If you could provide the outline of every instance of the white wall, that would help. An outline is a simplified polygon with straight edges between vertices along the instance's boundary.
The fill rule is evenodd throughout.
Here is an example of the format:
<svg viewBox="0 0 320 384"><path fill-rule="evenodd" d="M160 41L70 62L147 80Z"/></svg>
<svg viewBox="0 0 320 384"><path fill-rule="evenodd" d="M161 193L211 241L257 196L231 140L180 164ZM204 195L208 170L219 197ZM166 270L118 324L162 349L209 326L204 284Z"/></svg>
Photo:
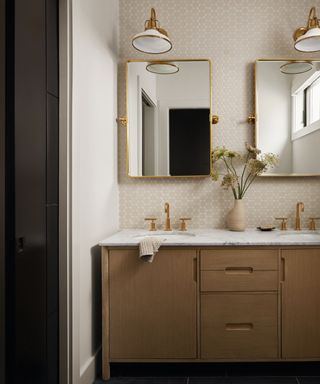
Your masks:
<svg viewBox="0 0 320 384"><path fill-rule="evenodd" d="M319 174L320 162L320 153L319 149L320 145L320 131L317 130L296 138L292 142L292 149L293 173ZM313 69L305 73L294 76L292 83L292 94L299 91L302 87L304 88L312 83L318 75L320 67L320 63L315 63ZM310 126L302 129L305 132Z"/></svg>
<svg viewBox="0 0 320 384"><path fill-rule="evenodd" d="M292 141L293 149L293 173L319 174L320 162L320 150L319 152L320 144L320 129L311 133L294 140Z"/></svg>
<svg viewBox="0 0 320 384"><path fill-rule="evenodd" d="M257 86L257 146L263 152L272 152L280 156L280 160L278 166L270 170L270 173L292 173L292 156L291 133L291 87L292 77L288 75L281 73L279 68L281 64L278 62L258 62L256 70Z"/></svg>
<svg viewBox="0 0 320 384"><path fill-rule="evenodd" d="M176 64L179 68L179 72L171 75L157 75L157 99L164 100L169 99L178 101L183 100L188 106L190 100L192 102L200 98L203 102L205 107L208 107L210 100L210 65L208 61L191 61L189 62L181 62L177 61Z"/></svg>
<svg viewBox="0 0 320 384"><path fill-rule="evenodd" d="M132 63L128 63L128 100L131 100L128 104L128 127L129 135L128 137L130 145L129 156L129 174L133 176L142 176L142 101L141 97L143 89L154 104L157 105L156 90L157 85L156 82L156 76L146 70L146 62L134 62Z"/></svg>
<svg viewBox="0 0 320 384"><path fill-rule="evenodd" d="M99 364L99 357L96 358L101 346L100 250L97 244L103 238L118 229L118 193L117 170L117 127L116 123L117 111L117 90L118 0L73 0L73 64L72 141L72 247L73 269L73 325L74 383L92 383L95 375L95 364Z"/></svg>
<svg viewBox="0 0 320 384"><path fill-rule="evenodd" d="M292 94L293 94L298 91L303 85L306 86L306 84L308 81L309 79L309 85L308 83L309 86L314 79L313 78L313 77L316 72L320 70L320 63L314 63L314 67L309 71L304 73L298 74L293 76L292 83Z"/></svg>

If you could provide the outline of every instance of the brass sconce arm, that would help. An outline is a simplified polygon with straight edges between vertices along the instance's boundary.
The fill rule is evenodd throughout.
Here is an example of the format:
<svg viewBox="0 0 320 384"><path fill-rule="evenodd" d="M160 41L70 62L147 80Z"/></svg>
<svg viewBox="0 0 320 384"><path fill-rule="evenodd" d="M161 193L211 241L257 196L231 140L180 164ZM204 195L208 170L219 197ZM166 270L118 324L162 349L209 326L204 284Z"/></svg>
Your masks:
<svg viewBox="0 0 320 384"><path fill-rule="evenodd" d="M312 7L309 13L307 28L314 28L320 26L319 21L316 15L316 8L314 7Z"/></svg>
<svg viewBox="0 0 320 384"><path fill-rule="evenodd" d="M154 8L151 8L151 14L150 19L146 20L145 23L145 30L152 29L158 29L159 25L159 23L157 19L156 18L156 13Z"/></svg>
<svg viewBox="0 0 320 384"><path fill-rule="evenodd" d="M310 10L306 27L300 27L294 31L293 37L294 41L295 41L302 36L306 34L307 31L313 28L319 28L320 26L320 22L316 14L316 8L314 7L313 6Z"/></svg>

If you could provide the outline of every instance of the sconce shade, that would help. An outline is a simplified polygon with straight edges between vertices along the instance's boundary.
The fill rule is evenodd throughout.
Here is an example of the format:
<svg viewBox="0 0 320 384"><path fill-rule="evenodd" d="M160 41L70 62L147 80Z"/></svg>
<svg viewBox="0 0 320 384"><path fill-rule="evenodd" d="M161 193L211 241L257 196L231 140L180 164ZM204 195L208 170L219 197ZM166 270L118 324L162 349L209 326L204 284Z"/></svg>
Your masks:
<svg viewBox="0 0 320 384"><path fill-rule="evenodd" d="M316 15L316 10L313 6L310 11L308 20L307 27L301 27L296 30L294 34L294 38L295 42L294 46L296 50L303 52L315 52L320 51L320 24L319 20Z"/></svg>
<svg viewBox="0 0 320 384"><path fill-rule="evenodd" d="M153 7L151 10L151 15L150 19L145 22L145 31L141 33L135 35L132 40L132 44L134 48L141 52L152 54L159 54L167 52L171 50L172 44L170 40L166 31L162 27L161 29L159 23L156 17L156 13Z"/></svg>
<svg viewBox="0 0 320 384"><path fill-rule="evenodd" d="M158 54L167 52L171 50L172 44L169 38L155 29L150 29L138 34L133 37L132 44L134 48L141 52L153 54Z"/></svg>
<svg viewBox="0 0 320 384"><path fill-rule="evenodd" d="M179 71L179 67L173 63L163 62L156 62L152 63L149 63L146 67L147 71L148 71L155 74L165 75L177 73Z"/></svg>
<svg viewBox="0 0 320 384"><path fill-rule="evenodd" d="M320 51L320 29L318 26L317 28L313 28L309 30L303 35L298 38L295 43L295 49L302 52L313 52Z"/></svg>
<svg viewBox="0 0 320 384"><path fill-rule="evenodd" d="M280 70L282 73L291 75L305 73L313 69L313 65L312 62L308 61L300 61L296 60L298 61L291 61L284 64L280 66Z"/></svg>

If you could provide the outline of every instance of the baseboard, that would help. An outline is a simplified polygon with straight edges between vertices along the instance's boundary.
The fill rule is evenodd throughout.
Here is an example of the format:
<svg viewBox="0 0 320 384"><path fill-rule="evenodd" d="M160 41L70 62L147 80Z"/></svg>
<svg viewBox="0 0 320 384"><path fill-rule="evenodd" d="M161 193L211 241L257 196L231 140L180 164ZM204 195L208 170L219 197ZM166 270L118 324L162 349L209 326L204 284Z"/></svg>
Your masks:
<svg viewBox="0 0 320 384"><path fill-rule="evenodd" d="M81 367L80 374L80 380L79 384L93 384L98 375L101 373L101 361L102 357L101 352L101 348L99 348L93 356L85 363L83 367Z"/></svg>

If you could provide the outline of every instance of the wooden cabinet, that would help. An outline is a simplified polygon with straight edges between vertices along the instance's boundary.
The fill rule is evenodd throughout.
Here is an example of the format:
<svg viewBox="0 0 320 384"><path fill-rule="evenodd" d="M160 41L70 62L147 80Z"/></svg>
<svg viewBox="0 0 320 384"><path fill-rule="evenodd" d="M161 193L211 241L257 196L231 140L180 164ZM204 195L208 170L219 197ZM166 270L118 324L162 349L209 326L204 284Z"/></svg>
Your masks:
<svg viewBox="0 0 320 384"><path fill-rule="evenodd" d="M281 251L282 271L281 282L282 288L282 356L286 359L305 359L320 358L320 249L289 249Z"/></svg>
<svg viewBox="0 0 320 384"><path fill-rule="evenodd" d="M295 248L282 249L274 247L242 248L170 248L162 247L151 264L139 260L137 248L102 248L103 312L103 379L109 378L109 362L168 361L243 361L264 360L268 361L320 359L320 248Z"/></svg>
<svg viewBox="0 0 320 384"><path fill-rule="evenodd" d="M201 359L267 359L278 357L278 254L277 250L248 250L226 249L224 250L206 250L201 252L201 274L201 325L200 329L201 339Z"/></svg>
<svg viewBox="0 0 320 384"><path fill-rule="evenodd" d="M109 250L109 259L110 349L110 358L114 360L119 359L196 359L197 347L196 327L197 311L196 251L187 250L160 250L152 263L145 262L139 259L137 250Z"/></svg>

